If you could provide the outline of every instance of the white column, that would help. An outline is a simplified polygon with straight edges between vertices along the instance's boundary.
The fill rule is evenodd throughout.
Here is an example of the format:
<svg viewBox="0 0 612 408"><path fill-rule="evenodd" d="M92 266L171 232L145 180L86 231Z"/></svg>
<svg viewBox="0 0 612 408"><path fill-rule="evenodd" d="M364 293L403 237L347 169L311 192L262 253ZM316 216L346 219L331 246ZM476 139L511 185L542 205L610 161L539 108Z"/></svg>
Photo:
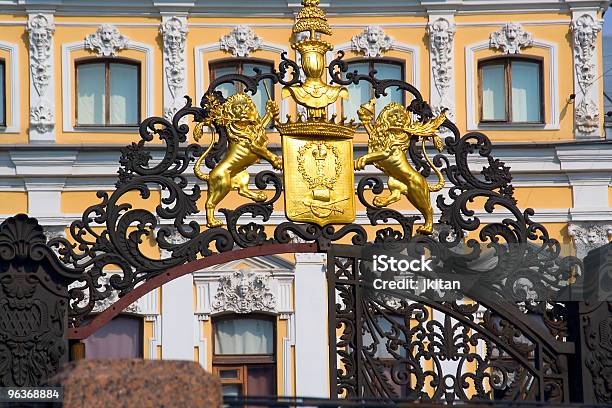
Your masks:
<svg viewBox="0 0 612 408"><path fill-rule="evenodd" d="M329 397L329 363L327 289L325 274L325 254L296 254L295 279L295 334L296 382L296 395L303 397Z"/></svg>
<svg viewBox="0 0 612 408"><path fill-rule="evenodd" d="M582 172L580 173L568 173L568 179L572 187L573 203L573 207L570 211L571 219L575 221L588 221L601 220L601 217L608 217L609 213L608 198L608 189L611 179L610 173L590 173Z"/></svg>
<svg viewBox="0 0 612 408"><path fill-rule="evenodd" d="M429 15L429 21L427 29L429 42L430 72L430 103L434 113L439 114L443 109L447 109L447 117L453 121L455 120L455 110L454 41L455 30L454 15L446 13L442 14L433 13Z"/></svg>
<svg viewBox="0 0 612 408"><path fill-rule="evenodd" d="M186 81L187 75L186 55L185 51L187 28L187 17L183 15L163 15L160 27L160 31L163 41L163 82L164 118L171 120L175 113L184 105L186 101L184 97L187 93L187 85Z"/></svg>
<svg viewBox="0 0 612 408"><path fill-rule="evenodd" d="M171 281L162 286L162 301L161 314L162 318L161 333L163 343L162 348L162 357L166 360L194 360L194 333L195 329L193 287L193 278L191 273ZM162 250L162 259L166 258L170 256L166 251ZM168 241L172 242L172 238Z"/></svg>
<svg viewBox="0 0 612 408"><path fill-rule="evenodd" d="M157 359L157 346L161 346L161 318L159 312L159 289L155 289L142 297L138 301L138 308L145 317L145 321L152 322L153 328L153 332L148 344L144 346L149 348L149 359Z"/></svg>
<svg viewBox="0 0 612 408"><path fill-rule="evenodd" d="M28 197L28 215L35 217L57 217L61 215L61 195L65 182L65 178L25 178L24 181Z"/></svg>
<svg viewBox="0 0 612 408"><path fill-rule="evenodd" d="M575 96L574 103L575 134L576 138L600 138L602 131L600 125L600 106L599 76L601 71L596 49L598 33L602 30L598 20L597 9L578 9L572 11L572 21L571 26L573 46L574 66L574 92Z"/></svg>
<svg viewBox="0 0 612 408"><path fill-rule="evenodd" d="M35 13L29 14L27 27L29 47L30 109L30 125L29 134L31 142L53 142L55 138L55 94L54 51L53 37L54 29L54 15L49 13Z"/></svg>

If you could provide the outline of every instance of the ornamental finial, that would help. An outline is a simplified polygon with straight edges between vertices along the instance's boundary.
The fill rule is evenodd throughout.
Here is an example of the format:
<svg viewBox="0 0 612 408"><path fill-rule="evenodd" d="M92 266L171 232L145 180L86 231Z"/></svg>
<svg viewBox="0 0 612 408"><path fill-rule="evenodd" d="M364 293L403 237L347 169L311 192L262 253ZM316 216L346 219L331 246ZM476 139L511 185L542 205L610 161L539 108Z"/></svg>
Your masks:
<svg viewBox="0 0 612 408"><path fill-rule="evenodd" d="M327 106L335 102L339 98L348 98L348 92L345 87L328 85L323 77L326 68L325 59L325 53L334 49L331 44L320 39L317 33L331 35L332 31L327 21L326 14L319 6L319 0L302 0L303 7L299 12L293 30L294 34L309 32L309 38L298 40L292 44L292 48L300 52L305 79L302 84L283 87L282 98L291 96L298 104L303 106L307 109L309 119L322 119L325 115Z"/></svg>
<svg viewBox="0 0 612 408"><path fill-rule="evenodd" d="M303 0L302 3L303 7L298 14L295 24L293 28L293 33L298 33L306 31L310 32L311 39L315 39L315 32L330 35L332 34L331 28L328 24L325 11L319 7L319 0Z"/></svg>

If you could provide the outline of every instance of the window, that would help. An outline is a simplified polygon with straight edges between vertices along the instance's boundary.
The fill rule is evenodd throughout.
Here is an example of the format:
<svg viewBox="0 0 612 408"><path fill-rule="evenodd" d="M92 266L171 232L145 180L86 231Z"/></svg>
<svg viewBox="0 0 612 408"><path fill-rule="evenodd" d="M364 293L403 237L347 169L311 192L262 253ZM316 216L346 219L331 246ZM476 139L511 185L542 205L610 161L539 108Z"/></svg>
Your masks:
<svg viewBox="0 0 612 408"><path fill-rule="evenodd" d="M86 339L84 340L85 346L85 359L114 358L143 358L143 317L126 315L119 315L113 319Z"/></svg>
<svg viewBox="0 0 612 408"><path fill-rule="evenodd" d="M255 68L260 69L262 73L272 72L273 67L273 63L268 61L255 59L241 59L235 58L235 59L212 62L210 65L210 74L211 82L219 77L230 74L241 74L250 76L255 75ZM262 81L259 85L256 95L250 95L258 108L260 115L265 115L265 105L268 100L266 91ZM225 98L235 93L243 91L244 85L240 83L235 84L225 83L216 88L220 90ZM271 80L264 80L272 98L274 98L274 88Z"/></svg>
<svg viewBox="0 0 612 408"><path fill-rule="evenodd" d="M377 70L376 78L404 80L404 64L400 61L388 59L361 59L354 61L348 63L349 68L348 72L352 72L356 71L360 74L366 75L373 69ZM367 103L370 99L374 98L374 91L368 81L361 81L358 85L352 84L347 87L349 91L349 99L343 101L342 107L343 115L358 122L357 112L361 104ZM376 100L376 115L390 102L396 102L404 104L404 92L396 88L387 88L387 96L382 96Z"/></svg>
<svg viewBox="0 0 612 408"><path fill-rule="evenodd" d="M5 61L2 59L0 59L0 126L5 127L6 125L6 91L5 70Z"/></svg>
<svg viewBox="0 0 612 408"><path fill-rule="evenodd" d="M77 62L76 69L76 120L77 126L103 126L107 127L120 126L137 126L140 121L140 63L121 59L103 60L96 59Z"/></svg>
<svg viewBox="0 0 612 408"><path fill-rule="evenodd" d="M480 123L507 123L511 124L534 123L542 124L544 117L542 59L513 57L504 57L480 61L479 66Z"/></svg>
<svg viewBox="0 0 612 408"><path fill-rule="evenodd" d="M276 394L276 377L275 354L275 326L273 320L264 318L226 317L213 320L214 339L213 352L213 371L221 380L224 395L270 396Z"/></svg>

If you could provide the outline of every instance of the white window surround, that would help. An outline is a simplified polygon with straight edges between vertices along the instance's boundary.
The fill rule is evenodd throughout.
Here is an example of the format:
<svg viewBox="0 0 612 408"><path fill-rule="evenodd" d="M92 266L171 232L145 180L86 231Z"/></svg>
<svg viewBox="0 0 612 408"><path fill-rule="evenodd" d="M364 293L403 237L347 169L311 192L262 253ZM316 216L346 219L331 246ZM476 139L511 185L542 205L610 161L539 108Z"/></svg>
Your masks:
<svg viewBox="0 0 612 408"><path fill-rule="evenodd" d="M416 46L394 41L392 47L387 53L391 51L399 51L405 53L409 53L411 57L411 65L412 69L411 74L412 79L408 82L418 89L420 88L420 76L419 71L420 51L417 45ZM351 50L352 42L347 42L334 46L334 51L332 51L333 58L335 58L335 52L340 51L346 52L345 59L348 60L348 55ZM359 54L358 58L366 59L367 58ZM405 63L407 63L409 59L405 58ZM378 79L384 79L383 77Z"/></svg>
<svg viewBox="0 0 612 408"><path fill-rule="evenodd" d="M198 105L207 88L203 87L205 83L210 84L209 71L208 63L212 60L209 54L213 52L221 50L220 42L211 43L195 46L194 50L195 72L195 84L196 100L193 101L194 105ZM288 50L285 46L264 41L263 41L260 48L253 53L256 53L262 51L268 51L279 54L279 55L284 52L288 52ZM288 110L288 100L284 99L281 103L280 109L281 107L280 117L283 118ZM228 53L227 58L236 58L229 54Z"/></svg>
<svg viewBox="0 0 612 408"><path fill-rule="evenodd" d="M544 48L548 50L549 82L549 91L547 97L549 101L549 108L546 114L545 124L531 124L527 125L515 124L479 124L478 121L476 108L478 99L477 90L477 75L475 71L478 62L475 59L475 53L479 51L489 49L489 39L469 45L465 46L466 98L467 131L492 130L526 129L539 130L560 130L559 117L559 92L557 84L558 78L558 43L535 39L534 38L532 47Z"/></svg>
<svg viewBox="0 0 612 408"><path fill-rule="evenodd" d="M0 133L20 133L20 115L21 111L20 102L20 92L19 85L20 81L15 79L19 78L19 64L18 45L8 42L0 41L0 50L7 51L9 54L9 61L5 61L5 75L10 78L10 98L6 97L7 106L11 106L11 116L6 118L7 122L7 127L0 127ZM5 90L6 93L9 87L7 86ZM4 81L8 85L9 81Z"/></svg>
<svg viewBox="0 0 612 408"><path fill-rule="evenodd" d="M207 358L208 339L203 331L203 322L219 314L224 314L224 310L214 310L213 304L219 285L219 278L233 273L242 268L254 273L267 275L269 288L275 299L275 307L273 311L267 310L254 310L254 313L261 312L287 321L287 333L282 335L282 339L277 345L277 353L281 353L283 357L282 374L285 395L290 395L292 391L291 372L292 348L295 343L295 320L293 306L293 299L294 265L279 257L273 255L232 261L230 263L213 266L193 273L193 281L196 287L196 309L194 315L196 324L194 344L199 346L199 362L205 369L210 362ZM246 264L237 269L240 264ZM249 314L237 314L244 316Z"/></svg>
<svg viewBox="0 0 612 408"><path fill-rule="evenodd" d="M117 128L107 127L84 127L74 128L73 123L72 109L74 96L73 93L73 62L71 59L71 53L78 50L86 50L84 41L62 44L62 64L61 68L62 82L62 102L63 132L91 133L134 133L136 127ZM154 76L153 67L154 51L152 46L142 43L133 41L129 41L127 49L145 53L144 85L145 93L145 117L153 116L154 98Z"/></svg>

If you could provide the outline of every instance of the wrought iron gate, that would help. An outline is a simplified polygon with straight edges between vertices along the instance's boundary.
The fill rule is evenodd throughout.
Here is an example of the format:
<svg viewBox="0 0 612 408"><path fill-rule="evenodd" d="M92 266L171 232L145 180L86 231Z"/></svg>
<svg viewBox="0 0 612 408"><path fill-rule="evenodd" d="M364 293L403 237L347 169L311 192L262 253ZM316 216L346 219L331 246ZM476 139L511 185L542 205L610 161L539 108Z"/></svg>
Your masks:
<svg viewBox="0 0 612 408"><path fill-rule="evenodd" d="M563 340L564 324L554 318L552 309L545 310L543 314L519 308L516 304L502 301L496 302L493 297L486 301L436 301L425 296L390 291L374 290L365 270L359 267L365 262L359 247L334 245L328 252L330 314L330 326L329 341L336 353L330 353L330 366L336 380L332 385L332 397L367 397L388 400L442 400L447 402L487 400L491 399L569 402L568 362L575 354L574 344Z"/></svg>
<svg viewBox="0 0 612 408"><path fill-rule="evenodd" d="M241 83L246 92L257 93L259 83L265 80L288 87L301 86L300 66L283 54L278 71L250 76L231 74L214 80L198 107L189 99L170 121L157 116L144 120L139 129L141 140L122 149L115 192L98 194L100 201L70 225L70 241L59 237L48 242L36 221L22 214L8 219L0 227L0 314L0 385L34 386L55 373L67 358L67 334L78 340L97 327L84 324L96 304L116 293L121 298L96 325L101 325L132 298L185 272L196 263L240 249L267 249L301 240L300 249L327 253L331 397L453 401L480 400L522 400L566 402L609 402L612 394L611 302L594 303L599 297L579 297L580 303L571 303L571 286L581 286L586 275L578 258L560 256L560 243L549 236L545 227L532 220L533 209L520 210L513 195L509 167L492 155L492 144L484 134L474 132L463 135L448 118L441 125L445 130L444 151L431 160L412 137L405 153L413 162L415 172L426 178L437 169L449 182L449 192L436 198L441 229L434 237L413 232L416 217L372 205L366 195L380 196L386 186L380 177L362 177L355 193L372 228L359 224L322 225L287 221L268 231L261 225L269 220L284 191L281 174L267 170L254 176L255 187L268 193L264 201L221 210L227 226L204 228L197 217L201 188L186 172L199 157L212 170L227 156L231 144L225 123L210 119L225 99L216 89L222 83ZM365 252L374 245L400 246L412 254L430 253L437 268L458 278L476 279L485 291L452 292L453 299L436 300L426 293L375 291ZM350 72L341 51L328 67L331 82L339 87L367 81L378 98L394 87L413 98L403 111L425 124L435 115L416 87L399 80L377 79L375 70L366 75ZM215 128L219 138L206 149L197 143L187 145L190 121ZM136 192L148 200L154 187L165 192L154 212L124 202L127 193ZM610 275L610 245L587 265L606 285ZM506 219L483 226L469 205L480 197L485 212L504 211ZM144 238L150 238L171 256L153 260L139 248ZM161 157L155 157L148 144L159 137L165 148ZM488 250L494 253L495 263L474 266ZM470 169L469 161L475 156L485 164L479 172ZM476 233L477 239L464 240L465 232ZM570 384L570 370L580 375ZM108 281L100 279L114 267ZM342 120L327 127L345 126ZM174 233L179 241L168 240Z"/></svg>

